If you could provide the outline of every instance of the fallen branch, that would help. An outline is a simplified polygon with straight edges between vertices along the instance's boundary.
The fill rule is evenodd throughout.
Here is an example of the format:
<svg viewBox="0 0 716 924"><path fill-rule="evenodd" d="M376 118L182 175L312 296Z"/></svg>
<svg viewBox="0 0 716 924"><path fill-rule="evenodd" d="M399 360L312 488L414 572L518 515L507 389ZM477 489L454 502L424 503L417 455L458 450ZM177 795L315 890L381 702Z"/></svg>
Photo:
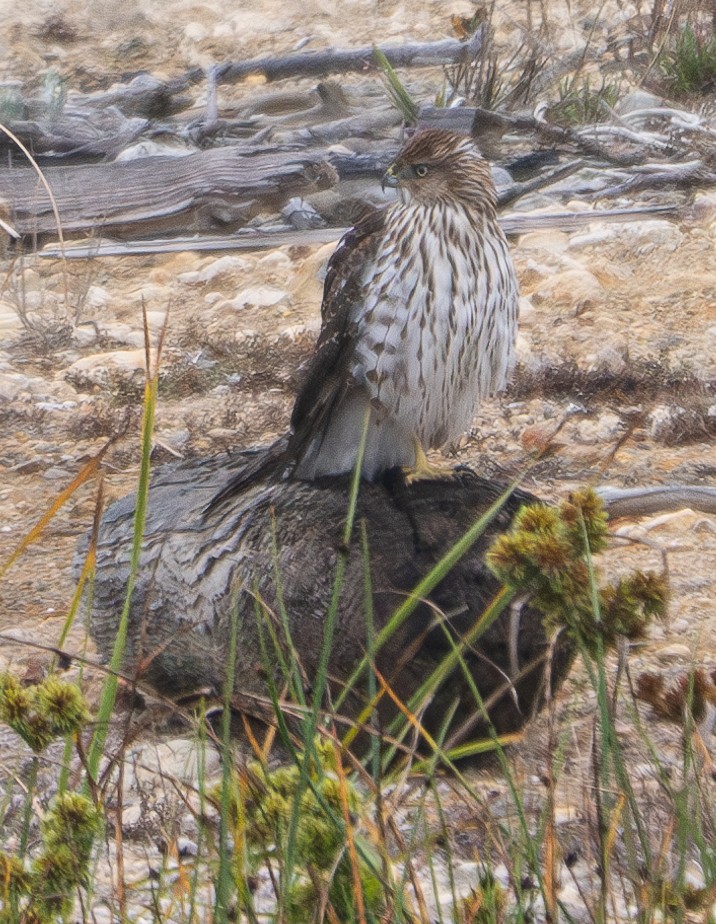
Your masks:
<svg viewBox="0 0 716 924"><path fill-rule="evenodd" d="M181 157L155 157L127 162L79 167L46 167L44 174L54 194L65 232L128 233L141 234L220 230L239 227L261 210L276 211L292 196L330 187L337 181L336 172L323 157L311 152L262 153L235 147L222 147ZM27 235L54 233L55 221L49 196L40 187L34 173L26 168L0 169L0 196L11 209L13 225L19 233Z"/></svg>
<svg viewBox="0 0 716 924"><path fill-rule="evenodd" d="M701 186L710 186L716 184L716 173L700 160L696 160L685 163L675 164L648 164L639 168L622 183L601 191L597 194L599 198L614 197L632 193L646 189L681 188L692 189Z"/></svg>
<svg viewBox="0 0 716 924"><path fill-rule="evenodd" d="M707 513L716 513L716 488L707 486L674 484L661 486L629 488L602 487L595 489L604 504L610 518L649 516L657 513L691 508Z"/></svg>
<svg viewBox="0 0 716 924"><path fill-rule="evenodd" d="M262 75L269 81L295 77L317 77L352 72L364 72L378 70L373 57L373 46L356 49L328 49L324 51L292 54L284 57L264 57L240 63L226 63L215 68L216 80L220 82L236 82L250 75ZM380 47L392 67L420 67L464 63L473 60L479 54L482 44L482 34L479 29L468 41L449 39L435 42Z"/></svg>
<svg viewBox="0 0 716 924"><path fill-rule="evenodd" d="M317 229L242 229L234 235L203 235L165 239L126 241L98 241L66 245L64 255L66 259L84 259L100 257L171 253L188 251L203 252L233 251L238 252L258 251L288 246L311 246L336 241L347 231L346 227L328 227ZM500 216L500 223L507 234L518 235L537 230L557 229L563 231L576 231L593 222L624 222L641 220L647 217L673 219L681 214L678 208L668 205L656 205L642 208L553 213L517 213ZM61 255L60 248L46 245L39 253L41 257L54 259Z"/></svg>

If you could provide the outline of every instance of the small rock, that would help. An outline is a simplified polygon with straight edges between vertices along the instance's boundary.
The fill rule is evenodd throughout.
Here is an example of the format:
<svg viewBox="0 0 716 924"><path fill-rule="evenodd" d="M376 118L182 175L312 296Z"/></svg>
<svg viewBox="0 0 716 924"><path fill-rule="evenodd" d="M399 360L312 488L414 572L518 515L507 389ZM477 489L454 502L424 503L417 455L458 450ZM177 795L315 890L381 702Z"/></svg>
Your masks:
<svg viewBox="0 0 716 924"><path fill-rule="evenodd" d="M83 323L74 328L73 334L73 339L74 343L81 347L86 347L94 345L97 341L99 337L99 332L96 324L91 323Z"/></svg>
<svg viewBox="0 0 716 924"><path fill-rule="evenodd" d="M666 443L673 442L684 430L689 415L685 408L678 406L657 405L648 416L645 423L648 434L654 441Z"/></svg>
<svg viewBox="0 0 716 924"><path fill-rule="evenodd" d="M232 299L227 302L227 305L236 309L242 309L248 306L257 307L270 307L278 304L288 298L288 292L283 290L267 286L257 286L245 289L240 292Z"/></svg>
<svg viewBox="0 0 716 924"><path fill-rule="evenodd" d="M530 298L526 296L521 296L519 300L519 325L522 327L529 327L533 325L537 318L537 314Z"/></svg>
<svg viewBox="0 0 716 924"><path fill-rule="evenodd" d="M57 466L52 466L43 473L43 478L49 481L66 481L69 477L68 470Z"/></svg>
<svg viewBox="0 0 716 924"><path fill-rule="evenodd" d="M639 110L659 108L663 107L664 103L663 98L643 90L639 89L626 94L623 98L619 100L615 107L616 112L621 115L625 115Z"/></svg>
<svg viewBox="0 0 716 924"><path fill-rule="evenodd" d="M690 630L691 626L688 620L681 618L674 620L671 624L671 629L673 633L677 635L684 634Z"/></svg>
<svg viewBox="0 0 716 924"><path fill-rule="evenodd" d="M90 918L93 922L93 924L114 924L115 919L113 914L107 906L102 904L92 905Z"/></svg>
<svg viewBox="0 0 716 924"><path fill-rule="evenodd" d="M109 383L116 377L129 380L144 374L146 358L144 349L139 349L107 352L84 357L71 365L66 372L66 378L74 384L83 385L105 385ZM156 363L156 350L152 349L150 359L152 363Z"/></svg>
<svg viewBox="0 0 716 924"><path fill-rule="evenodd" d="M682 643L674 643L659 649L656 653L657 658L662 661L669 661L679 659L692 659L692 653L691 648L687 645Z"/></svg>
<svg viewBox="0 0 716 924"><path fill-rule="evenodd" d="M535 250L543 250L552 253L563 253L570 245L570 240L569 235L564 232L549 230L540 230L526 233L520 236L519 241L520 251Z"/></svg>
<svg viewBox="0 0 716 924"><path fill-rule="evenodd" d="M223 442L236 440L236 433L233 429L221 427L214 427L205 432L205 437L213 441Z"/></svg>
<svg viewBox="0 0 716 924"><path fill-rule="evenodd" d="M122 829L125 834L129 833L141 822L142 812L142 808L140 803L137 801L124 804L122 808Z"/></svg>
<svg viewBox="0 0 716 924"><path fill-rule="evenodd" d="M191 434L187 428L176 428L172 429L162 429L157 432L157 435L162 441L178 451L185 448L189 442Z"/></svg>
<svg viewBox="0 0 716 924"><path fill-rule="evenodd" d="M685 877L686 884L694 889L703 889L707 886L703 870L701 866L696 860L691 859L686 862Z"/></svg>
<svg viewBox="0 0 716 924"><path fill-rule="evenodd" d="M27 395L30 391L31 379L26 376L19 373L0 373L0 400L10 401L23 394Z"/></svg>
<svg viewBox="0 0 716 924"><path fill-rule="evenodd" d="M684 235L675 224L664 220L653 219L628 223L630 224L618 227L619 236L634 254L642 255L658 247L673 252L683 243Z"/></svg>
<svg viewBox="0 0 716 924"><path fill-rule="evenodd" d="M594 227L582 233L573 235L569 241L569 251L575 251L583 250L592 247L605 245L617 239L617 232L615 228L599 225L598 227Z"/></svg>
<svg viewBox="0 0 716 924"><path fill-rule="evenodd" d="M204 24L196 21L193 21L186 24L184 28L184 36L190 41L198 43L206 39L209 33Z"/></svg>
<svg viewBox="0 0 716 924"><path fill-rule="evenodd" d="M276 269L288 269L293 267L293 263L289 256L282 250L273 250L268 253L259 259L257 263L257 267L268 267Z"/></svg>
<svg viewBox="0 0 716 924"><path fill-rule="evenodd" d="M0 302L0 333L5 337L20 333L24 330L24 326L20 317L15 308L5 302Z"/></svg>
<svg viewBox="0 0 716 924"><path fill-rule="evenodd" d="M126 162L138 159L161 156L180 157L195 153L197 149L178 141L169 142L146 139L123 149L114 160L121 162Z"/></svg>
<svg viewBox="0 0 716 924"><path fill-rule="evenodd" d="M109 305L111 298L107 289L97 285L91 285L87 290L84 302L86 307L93 309L98 309L105 308Z"/></svg>
<svg viewBox="0 0 716 924"><path fill-rule="evenodd" d="M34 458L29 460L19 463L11 467L10 471L19 474L33 474L47 468L47 461L39 458Z"/></svg>
<svg viewBox="0 0 716 924"><path fill-rule="evenodd" d="M252 264L244 258L233 256L224 256L210 262L200 270L183 273L177 277L179 281L189 285L202 285L213 281L221 275L229 275L245 271L252 268Z"/></svg>
<svg viewBox="0 0 716 924"><path fill-rule="evenodd" d="M587 445L604 444L614 439L623 429L621 418L615 414L605 413L596 420L583 420L576 423L574 437L577 442Z"/></svg>
<svg viewBox="0 0 716 924"><path fill-rule="evenodd" d="M327 224L320 214L310 204L300 197L292 197L286 204L281 211L282 217L296 229L301 230L323 227Z"/></svg>
<svg viewBox="0 0 716 924"><path fill-rule="evenodd" d="M180 857L196 857L198 854L198 846L196 842L184 836L178 836L176 842L177 850Z"/></svg>
<svg viewBox="0 0 716 924"><path fill-rule="evenodd" d="M78 406L78 402L74 401L65 401L61 402L53 401L38 401L35 406L38 410L50 412L59 411L70 411L75 410Z"/></svg>
<svg viewBox="0 0 716 924"><path fill-rule="evenodd" d="M616 337L614 342L610 343L603 346L595 352L584 355L584 361L589 370L607 371L615 375L624 372L628 363L628 344Z"/></svg>
<svg viewBox="0 0 716 924"><path fill-rule="evenodd" d="M573 269L551 276L542 282L531 294L533 304L566 305L583 308L590 307L603 301L604 297L604 288L594 275L585 270L579 270Z"/></svg>

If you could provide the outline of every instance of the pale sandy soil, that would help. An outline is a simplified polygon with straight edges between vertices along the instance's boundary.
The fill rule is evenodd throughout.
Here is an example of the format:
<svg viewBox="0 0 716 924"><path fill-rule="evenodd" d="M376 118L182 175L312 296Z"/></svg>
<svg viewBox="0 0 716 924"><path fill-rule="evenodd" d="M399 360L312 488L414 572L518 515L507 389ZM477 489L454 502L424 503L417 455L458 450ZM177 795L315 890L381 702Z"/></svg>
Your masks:
<svg viewBox="0 0 716 924"><path fill-rule="evenodd" d="M191 254L78 261L68 266L71 307L65 300L65 271L56 261L28 258L20 276L8 281L0 298L0 560L6 557L94 453L127 422L127 433L108 452L104 469L105 496L111 501L132 490L137 477L139 413L142 383L141 304L147 304L155 332L169 310L162 391L157 414L155 462L248 446L278 436L288 423L295 369L310 351L318 326L321 270L331 246L320 248L293 248L229 258L221 272L203 272L226 257ZM708 418L710 383L716 381L716 225L706 198L699 222L682 225L666 221L591 227L578 234L532 233L512 243L525 299L521 320L520 363L511 392L483 406L454 456L482 471L512 475L528 466L531 440L546 434L577 404L583 408L562 427L554 455L537 465L525 483L538 494L555 499L580 483L624 485L714 481L716 450L707 434L678 424L680 412L698 404ZM304 39L308 48L406 39L429 40L450 34L448 13L470 11L468 2L407 4L303 2L246 4L228 12L220 2L68 3L1 4L0 78L28 80L56 68L74 88L93 89L140 68L169 77L191 66L291 49ZM608 558L611 571L668 565L671 593L668 623L654 627L644 645L631 654L631 672L659 668L672 674L694 663L716 667L716 517L687 511L614 525L624 534L647 543L626 543ZM50 645L56 643L74 590L71 565L75 543L91 522L98 487L95 480L79 489L0 582L0 631ZM562 699L575 724L570 761L583 766L594 704L578 671ZM581 370L608 369L612 382L597 394L555 385L548 371L570 360ZM516 768L537 774L544 756L544 719L513 752ZM44 652L0 641L0 666L32 671L50 659ZM554 3L556 31L564 48L576 46L585 17ZM568 820L581 807L586 777L568 773L561 797ZM678 731L655 725L664 753L676 752ZM56 341L28 334L17 319L18 307ZM681 382L695 377L707 383L699 393L670 388L669 375ZM84 630L76 626L64 647L84 650ZM649 389L629 379L634 368L652 371ZM603 12L618 24L630 11L613 4ZM469 831L471 822L456 810L456 827ZM504 14L504 37L517 26ZM230 91L248 95L251 86Z"/></svg>

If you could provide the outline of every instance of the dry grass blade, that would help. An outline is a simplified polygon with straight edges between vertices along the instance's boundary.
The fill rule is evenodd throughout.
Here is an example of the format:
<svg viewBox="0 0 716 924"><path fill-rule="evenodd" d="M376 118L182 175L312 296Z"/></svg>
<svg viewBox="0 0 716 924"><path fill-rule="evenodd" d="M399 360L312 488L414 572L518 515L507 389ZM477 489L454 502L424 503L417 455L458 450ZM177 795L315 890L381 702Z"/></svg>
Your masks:
<svg viewBox="0 0 716 924"><path fill-rule="evenodd" d="M11 226L0 217L0 227L11 237L16 241L21 239L21 235Z"/></svg>
<svg viewBox="0 0 716 924"><path fill-rule="evenodd" d="M65 246L61 220L55 197L51 188L41 169L29 150L15 134L4 124L0 123L0 129L23 153L33 168L49 197L55 220L57 233L60 246L61 256L65 269L64 280L66 301L69 302L69 292L64 251Z"/></svg>
<svg viewBox="0 0 716 924"><path fill-rule="evenodd" d="M350 868L356 904L356 911L359 924L366 924L366 915L358 854L356 848L353 826L350 810L345 769L342 762L340 747L334 743L335 767L338 780L338 789L346 836L346 844L350 860Z"/></svg>
<svg viewBox="0 0 716 924"><path fill-rule="evenodd" d="M21 541L5 562L0 567L0 578L4 575L30 545L36 541L57 513L69 499L78 489L95 475L108 450L115 440L110 440L100 451L100 452L86 463L68 486L59 493L49 508Z"/></svg>

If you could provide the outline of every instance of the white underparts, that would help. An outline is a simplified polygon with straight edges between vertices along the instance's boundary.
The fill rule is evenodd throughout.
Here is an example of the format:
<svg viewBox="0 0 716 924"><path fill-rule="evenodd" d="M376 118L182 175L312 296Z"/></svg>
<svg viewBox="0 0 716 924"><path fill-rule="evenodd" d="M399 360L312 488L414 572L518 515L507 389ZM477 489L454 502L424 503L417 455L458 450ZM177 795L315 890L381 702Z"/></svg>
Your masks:
<svg viewBox="0 0 716 924"><path fill-rule="evenodd" d="M517 283L507 243L494 219L460 206L398 204L388 212L383 239L374 259L362 269L361 283L364 297L355 305L353 319L359 331L351 372L352 386L347 397L333 412L323 432L315 437L296 472L299 478L350 471L355 465L367 404L372 410L363 469L363 477L372 478L389 467L414 465L416 440L427 450L453 440L469 428L481 398L505 387L512 363L517 311Z"/></svg>

